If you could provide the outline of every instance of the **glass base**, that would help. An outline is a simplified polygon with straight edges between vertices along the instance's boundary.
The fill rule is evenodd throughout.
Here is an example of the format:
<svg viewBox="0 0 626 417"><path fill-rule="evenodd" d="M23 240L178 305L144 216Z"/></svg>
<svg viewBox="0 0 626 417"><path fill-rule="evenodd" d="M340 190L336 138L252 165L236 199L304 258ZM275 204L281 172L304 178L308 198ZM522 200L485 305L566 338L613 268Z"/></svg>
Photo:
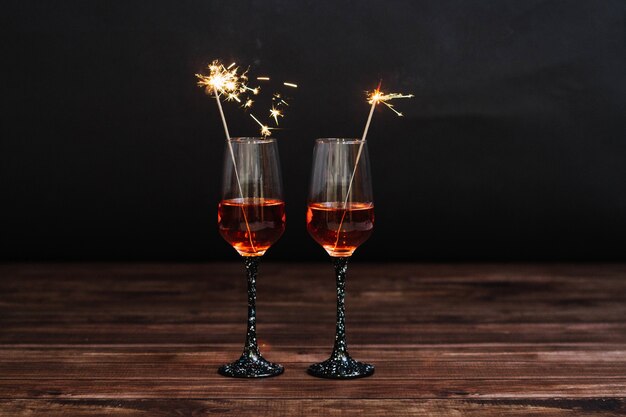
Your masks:
<svg viewBox="0 0 626 417"><path fill-rule="evenodd" d="M276 376L282 374L284 370L283 365L272 363L266 360L261 356L250 357L243 355L239 360L222 366L218 370L219 374L230 377L243 378L256 378Z"/></svg>
<svg viewBox="0 0 626 417"><path fill-rule="evenodd" d="M350 379L366 377L370 376L374 373L375 369L373 365L356 361L347 355L346 357L332 357L323 362L311 365L308 369L309 374L316 377L334 379Z"/></svg>

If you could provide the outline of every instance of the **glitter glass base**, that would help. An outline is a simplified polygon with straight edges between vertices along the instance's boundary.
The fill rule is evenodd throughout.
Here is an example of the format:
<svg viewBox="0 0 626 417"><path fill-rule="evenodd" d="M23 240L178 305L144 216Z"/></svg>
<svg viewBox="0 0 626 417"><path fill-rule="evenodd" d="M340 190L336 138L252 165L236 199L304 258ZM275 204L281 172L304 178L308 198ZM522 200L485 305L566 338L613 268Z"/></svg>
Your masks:
<svg viewBox="0 0 626 417"><path fill-rule="evenodd" d="M366 377L371 375L374 373L375 367L369 364L356 361L348 356L342 358L332 357L323 362L311 365L308 369L308 373L311 375L322 378L337 379L350 379Z"/></svg>
<svg viewBox="0 0 626 417"><path fill-rule="evenodd" d="M244 355L238 360L229 364L225 364L218 369L219 374L230 377L243 378L255 378L276 376L282 374L284 370L283 366L267 361L262 356L248 357Z"/></svg>

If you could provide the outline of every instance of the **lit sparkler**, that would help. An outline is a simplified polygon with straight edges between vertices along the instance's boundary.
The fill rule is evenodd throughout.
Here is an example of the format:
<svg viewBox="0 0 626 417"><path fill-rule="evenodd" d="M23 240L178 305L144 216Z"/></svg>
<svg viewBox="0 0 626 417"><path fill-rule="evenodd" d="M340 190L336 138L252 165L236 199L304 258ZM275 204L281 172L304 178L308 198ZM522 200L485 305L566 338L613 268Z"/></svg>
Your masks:
<svg viewBox="0 0 626 417"><path fill-rule="evenodd" d="M249 95L258 95L260 91L260 87L252 87L248 85L249 78L247 74L248 70L242 71L234 62L226 67L219 60L215 60L206 68L210 71L208 75L200 74L195 74L198 79L198 85L204 88L207 94L215 97L223 124L226 138L231 139L221 103L221 98L225 101L234 101L240 104L240 107L246 110L251 109L255 101L250 98ZM269 118L274 120L275 126L279 125L279 117L284 117L284 110L283 106L289 106L288 102L278 93L272 94L272 105L269 111ZM262 123L255 116L251 115L254 120L260 127L260 132L263 137L268 137L273 129ZM282 82L284 86L292 88L298 88L298 85L292 82ZM256 81L270 81L270 76L257 76Z"/></svg>
<svg viewBox="0 0 626 417"><path fill-rule="evenodd" d="M227 140L231 140L221 103L220 97L224 96L226 101L232 101L243 102L240 96L246 93L259 94L259 87L252 88L247 85L248 78L247 75L247 70L241 72L234 62L226 68L219 60L215 60L206 68L210 71L208 75L200 74L195 74L198 80L198 85L204 88L206 93L215 97L223 124ZM250 107L252 104L252 100L246 99L243 107Z"/></svg>
<svg viewBox="0 0 626 417"><path fill-rule="evenodd" d="M234 100L241 102L239 95L250 92L258 95L258 88L251 88L246 85L248 79L246 74L247 70L239 74L239 68L233 63L226 67L217 60L208 65L209 75L195 74L198 79L198 86L205 88L206 93L215 97L221 117L226 137L227 144L231 158L238 188L242 201L245 199L239 176L235 157L225 116L221 105L220 96L225 95L228 102ZM250 244L254 252L256 251L246 213L242 207L242 211ZM243 105L248 104L249 100Z"/></svg>
<svg viewBox="0 0 626 417"><path fill-rule="evenodd" d="M341 229L348 209L347 205L351 192L353 182L362 152L363 146L365 142L375 107L378 103L382 103L394 112L398 116L403 116L403 114L395 110L394 106L387 102L394 99L409 98L413 98L414 94L390 93L385 94L380 90L381 82L380 82L377 88L371 93L367 93L367 101L371 106L370 110L363 134L360 140L360 143L353 171L350 180L343 207L345 208L341 218L337 233L337 238L334 247L335 250L339 241Z"/></svg>

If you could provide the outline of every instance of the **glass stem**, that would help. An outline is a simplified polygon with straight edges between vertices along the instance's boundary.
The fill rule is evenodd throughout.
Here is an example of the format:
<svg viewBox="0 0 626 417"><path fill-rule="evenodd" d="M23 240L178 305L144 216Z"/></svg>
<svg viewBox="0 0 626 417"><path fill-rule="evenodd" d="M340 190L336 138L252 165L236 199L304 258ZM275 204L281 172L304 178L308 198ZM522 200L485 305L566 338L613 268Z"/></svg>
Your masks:
<svg viewBox="0 0 626 417"><path fill-rule="evenodd" d="M333 259L336 274L337 296L337 310L336 333L334 346L332 355L332 359L339 360L345 360L350 357L347 350L347 346L345 330L345 281L349 257L337 257Z"/></svg>
<svg viewBox="0 0 626 417"><path fill-rule="evenodd" d="M256 280L259 261L261 257L253 257L247 256L243 258L247 274L248 292L248 322L246 340L244 348L243 355L251 359L255 359L261 356L257 345L256 326Z"/></svg>

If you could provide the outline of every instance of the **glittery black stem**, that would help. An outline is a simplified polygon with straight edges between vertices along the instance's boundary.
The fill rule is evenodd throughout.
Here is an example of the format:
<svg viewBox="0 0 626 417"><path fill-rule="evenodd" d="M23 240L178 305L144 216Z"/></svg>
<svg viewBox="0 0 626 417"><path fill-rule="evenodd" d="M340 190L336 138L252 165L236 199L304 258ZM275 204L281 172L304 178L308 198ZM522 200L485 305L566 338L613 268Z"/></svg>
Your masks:
<svg viewBox="0 0 626 417"><path fill-rule="evenodd" d="M347 350L347 346L345 324L345 281L349 257L337 257L333 259L336 274L337 294L337 315L335 340L332 355L325 361L311 365L308 369L309 374L318 377L336 379L348 379L366 377L372 375L375 369L374 366L366 363L359 362L351 358Z"/></svg>
<svg viewBox="0 0 626 417"><path fill-rule="evenodd" d="M223 376L246 378L266 377L279 375L284 371L281 365L269 362L263 358L258 348L256 332L256 285L257 271L260 257L244 257L244 262L247 274L248 292L248 321L246 339L242 355L237 361L224 365L217 370Z"/></svg>
<svg viewBox="0 0 626 417"><path fill-rule="evenodd" d="M247 274L248 302L248 323L246 339L243 354L249 358L254 358L260 356L260 354L257 343L256 328L256 280L258 271L259 257L244 257L244 262Z"/></svg>
<svg viewBox="0 0 626 417"><path fill-rule="evenodd" d="M333 259L336 276L337 296L337 308L336 331L334 347L331 358L338 360L344 360L349 357L347 349L347 345L345 327L345 281L347 272L349 257L338 257Z"/></svg>

